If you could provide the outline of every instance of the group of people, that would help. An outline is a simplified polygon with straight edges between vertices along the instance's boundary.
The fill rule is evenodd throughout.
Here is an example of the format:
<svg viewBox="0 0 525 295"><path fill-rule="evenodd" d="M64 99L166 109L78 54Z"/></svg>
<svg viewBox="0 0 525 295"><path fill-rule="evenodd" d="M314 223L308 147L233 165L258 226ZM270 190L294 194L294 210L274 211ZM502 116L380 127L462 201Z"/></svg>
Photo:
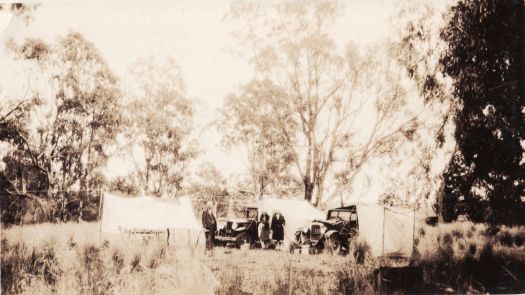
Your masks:
<svg viewBox="0 0 525 295"><path fill-rule="evenodd" d="M271 219L268 213L262 211L259 221L258 233L262 248L267 250L274 240L276 249L280 249L281 246L284 239L284 232L285 220L283 215L279 212L274 212L274 213ZM207 206L202 215L202 222L205 230L206 242L206 249L209 250L213 248L215 237L215 233L217 230L217 222L212 210L212 203L208 201Z"/></svg>
<svg viewBox="0 0 525 295"><path fill-rule="evenodd" d="M269 214L265 212L262 212L260 217L259 224L259 238L261 245L263 249L267 249L271 244L272 240L276 242L276 248L280 248L284 239L284 232L285 220L283 216L280 212L275 212L270 220Z"/></svg>

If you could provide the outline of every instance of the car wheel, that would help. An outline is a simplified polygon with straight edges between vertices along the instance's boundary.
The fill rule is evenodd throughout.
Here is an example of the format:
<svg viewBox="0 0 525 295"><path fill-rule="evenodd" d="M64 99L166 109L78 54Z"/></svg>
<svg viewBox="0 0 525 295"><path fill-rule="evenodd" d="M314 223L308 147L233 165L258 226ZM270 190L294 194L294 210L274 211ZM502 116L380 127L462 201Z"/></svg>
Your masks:
<svg viewBox="0 0 525 295"><path fill-rule="evenodd" d="M314 250L315 254L319 254L323 252L325 249L325 243L321 241L319 242L315 245Z"/></svg>
<svg viewBox="0 0 525 295"><path fill-rule="evenodd" d="M236 242L236 246L239 250L243 244L249 244L251 247L251 238L248 234L244 233L238 236Z"/></svg>
<svg viewBox="0 0 525 295"><path fill-rule="evenodd" d="M338 236L334 235L332 235L327 241L325 247L328 253L335 255L339 254L341 250L341 244Z"/></svg>

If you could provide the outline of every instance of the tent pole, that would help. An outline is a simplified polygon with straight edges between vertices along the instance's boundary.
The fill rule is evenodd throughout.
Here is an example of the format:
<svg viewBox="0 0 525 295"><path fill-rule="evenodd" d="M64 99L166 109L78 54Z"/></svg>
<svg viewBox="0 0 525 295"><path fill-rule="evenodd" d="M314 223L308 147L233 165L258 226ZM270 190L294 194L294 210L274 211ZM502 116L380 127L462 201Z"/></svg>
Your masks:
<svg viewBox="0 0 525 295"><path fill-rule="evenodd" d="M384 210L383 214L383 218L382 235L382 256L384 259L384 243L385 223L386 207L383 207Z"/></svg>
<svg viewBox="0 0 525 295"><path fill-rule="evenodd" d="M415 244L414 246L415 234L415 228L416 212L414 207L413 212L413 232L412 247L413 247L412 252L414 252Z"/></svg>
<svg viewBox="0 0 525 295"><path fill-rule="evenodd" d="M102 236L101 238L102 220L102 206L104 193L101 193L100 197L99 198L99 216L98 220L99 224L99 242L101 242Z"/></svg>

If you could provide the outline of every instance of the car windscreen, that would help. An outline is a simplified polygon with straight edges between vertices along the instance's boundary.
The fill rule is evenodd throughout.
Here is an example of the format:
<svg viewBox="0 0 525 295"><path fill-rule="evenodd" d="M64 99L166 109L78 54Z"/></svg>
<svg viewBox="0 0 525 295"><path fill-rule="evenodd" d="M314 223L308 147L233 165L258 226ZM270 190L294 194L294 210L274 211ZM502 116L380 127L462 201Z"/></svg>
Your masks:
<svg viewBox="0 0 525 295"><path fill-rule="evenodd" d="M338 218L345 220L355 220L355 213L350 211L330 211L329 218L329 219Z"/></svg>

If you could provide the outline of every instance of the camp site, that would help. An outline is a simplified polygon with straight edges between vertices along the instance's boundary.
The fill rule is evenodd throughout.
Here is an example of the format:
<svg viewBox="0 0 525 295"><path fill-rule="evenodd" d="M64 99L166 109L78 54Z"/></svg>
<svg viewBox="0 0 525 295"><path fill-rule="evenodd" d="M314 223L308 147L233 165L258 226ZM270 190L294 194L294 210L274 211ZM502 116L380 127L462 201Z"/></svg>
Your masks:
<svg viewBox="0 0 525 295"><path fill-rule="evenodd" d="M85 1L0 2L0 294L346 294L525 294L525 94L523 32L525 0L303 0Z"/></svg>

